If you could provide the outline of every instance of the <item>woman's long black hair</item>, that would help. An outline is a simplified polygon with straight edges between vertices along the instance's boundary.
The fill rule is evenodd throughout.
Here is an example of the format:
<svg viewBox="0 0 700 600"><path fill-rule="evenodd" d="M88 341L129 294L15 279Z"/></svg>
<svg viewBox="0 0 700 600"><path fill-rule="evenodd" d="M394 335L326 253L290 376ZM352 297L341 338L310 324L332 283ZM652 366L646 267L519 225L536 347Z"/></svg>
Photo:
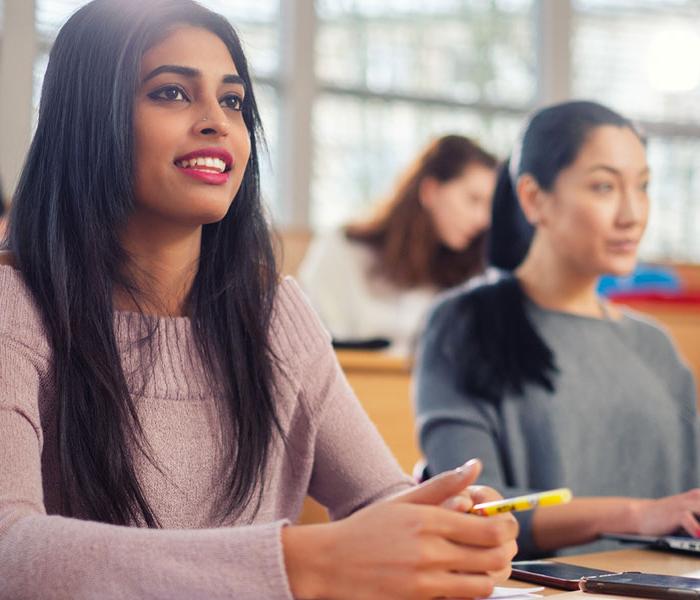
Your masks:
<svg viewBox="0 0 700 600"><path fill-rule="evenodd" d="M574 162L592 130L607 125L630 129L643 139L630 121L605 106L590 101L570 101L544 108L535 113L528 122L521 141L509 160L500 169L492 205L492 221L488 244L490 264L506 271L515 271L527 254L536 229L525 218L513 184L521 174L529 173L543 190L551 190L560 172ZM465 310L470 311L473 324L462 352L466 367L462 383L467 392L497 402L507 390L520 395L528 382L553 392L555 387L554 376L557 370L553 353L528 317L525 294L516 277L508 277L494 284L477 288L465 297Z"/></svg>
<svg viewBox="0 0 700 600"><path fill-rule="evenodd" d="M65 512L114 524L142 522L153 528L160 525L134 470L133 449L147 452L137 416L136 398L130 397L114 333L113 293L117 285L133 291L136 284L128 279L127 259L118 236L134 205L134 150L133 109L143 54L176 26L182 24L206 28L224 41L246 86L243 116L251 139L251 155L241 185L225 218L203 228L200 265L188 298L188 312L199 351L211 374L223 381L226 397L228 455L223 515L238 514L254 500L256 484L261 486L272 440L280 428L271 391L274 363L267 340L277 283L277 274L267 225L260 200L258 154L262 131L246 60L235 31L225 19L190 0L95 0L77 11L62 28L53 46L43 86L37 129L14 198L8 245L43 317L53 351L53 366L58 404L58 441Z"/></svg>

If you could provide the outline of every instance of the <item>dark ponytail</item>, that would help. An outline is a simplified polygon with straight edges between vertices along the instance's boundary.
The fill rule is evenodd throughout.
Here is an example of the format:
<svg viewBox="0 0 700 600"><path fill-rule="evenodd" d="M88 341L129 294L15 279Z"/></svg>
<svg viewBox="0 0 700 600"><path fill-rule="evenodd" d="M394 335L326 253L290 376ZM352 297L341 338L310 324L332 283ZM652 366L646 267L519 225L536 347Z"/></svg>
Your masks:
<svg viewBox="0 0 700 600"><path fill-rule="evenodd" d="M467 393L496 403L508 392L522 394L527 383L534 383L549 391L554 391L553 375L557 372L553 353L541 337L527 315L526 308L527 299L516 277L508 276L493 284L478 287L463 298L464 305L461 310L469 315L469 329L460 356L466 366L462 380L462 385Z"/></svg>
<svg viewBox="0 0 700 600"><path fill-rule="evenodd" d="M488 239L488 254L490 264L500 269L512 271L523 261L528 251L534 232L534 228L527 220L519 204L513 185L509 170L510 161L506 161L501 167L498 176L496 187L494 191L492 207L492 224Z"/></svg>
<svg viewBox="0 0 700 600"><path fill-rule="evenodd" d="M489 235L488 250L490 264L506 271L514 271L526 257L535 232L534 227L525 219L513 183L525 172L533 177L542 190L551 190L560 172L574 162L592 130L607 125L630 129L643 139L630 121L604 106L589 101L573 101L547 107L534 114L510 160L501 167L493 198L491 231ZM463 310L470 314L470 325L462 355L467 366L462 382L466 392L496 402L508 391L521 395L526 384L534 384L552 392L555 388L553 378L557 371L554 355L529 318L527 310L527 298L517 279L511 276L491 285L482 286L465 295Z"/></svg>

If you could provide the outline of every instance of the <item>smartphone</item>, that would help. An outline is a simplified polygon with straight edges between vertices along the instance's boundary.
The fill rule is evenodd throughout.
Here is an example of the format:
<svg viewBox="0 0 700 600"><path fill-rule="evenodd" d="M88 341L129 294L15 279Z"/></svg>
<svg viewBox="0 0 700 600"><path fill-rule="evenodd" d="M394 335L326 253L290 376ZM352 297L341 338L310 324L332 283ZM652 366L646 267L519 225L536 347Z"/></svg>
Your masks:
<svg viewBox="0 0 700 600"><path fill-rule="evenodd" d="M386 338L368 338L366 339L345 339L333 339L332 344L335 349L342 350L379 350L387 348L391 345L391 341Z"/></svg>
<svg viewBox="0 0 700 600"><path fill-rule="evenodd" d="M580 582L580 589L586 592L632 596L640 598L649 598L687 600L693 598L700 598L700 579L680 576L673 576L636 572L624 572L608 575L585 577Z"/></svg>
<svg viewBox="0 0 700 600"><path fill-rule="evenodd" d="M534 560L532 561L516 561L512 563L512 578L524 581L567 590L578 590L581 578L599 575L613 574L611 571L596 569L546 560Z"/></svg>

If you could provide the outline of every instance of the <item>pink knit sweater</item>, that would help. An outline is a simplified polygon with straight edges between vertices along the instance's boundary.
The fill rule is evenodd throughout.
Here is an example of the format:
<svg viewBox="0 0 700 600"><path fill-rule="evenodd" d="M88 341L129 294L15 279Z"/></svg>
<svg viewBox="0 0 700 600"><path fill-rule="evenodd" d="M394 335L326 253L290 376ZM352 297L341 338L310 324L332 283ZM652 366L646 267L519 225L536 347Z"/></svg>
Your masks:
<svg viewBox="0 0 700 600"><path fill-rule="evenodd" d="M51 352L41 321L19 272L8 266L0 266L0 599L162 598L261 599L291 598L283 560L280 529L297 519L307 492L328 507L333 518L341 518L378 499L408 487L408 481L359 404L339 368L326 333L292 279L281 282L271 332L273 348L281 360L276 376L277 404L289 444L275 443L265 477L266 489L259 512L251 525L249 512L218 527L213 517L221 469L215 389L208 387L202 364L197 360L188 318L152 318L158 327L154 340L155 365L144 374L132 341L138 338L142 318L132 313L115 313L115 329L125 372L135 382L145 381L144 395L138 400L139 419L161 472L134 453L139 479L164 528L159 530L109 525L61 516L56 437L56 405L50 367Z"/></svg>

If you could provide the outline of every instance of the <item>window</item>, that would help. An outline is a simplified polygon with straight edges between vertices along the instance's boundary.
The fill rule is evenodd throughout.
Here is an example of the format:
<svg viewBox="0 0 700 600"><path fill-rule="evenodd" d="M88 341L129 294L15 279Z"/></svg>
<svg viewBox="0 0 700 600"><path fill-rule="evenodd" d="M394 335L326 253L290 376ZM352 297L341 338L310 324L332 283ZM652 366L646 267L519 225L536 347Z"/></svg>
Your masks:
<svg viewBox="0 0 700 600"><path fill-rule="evenodd" d="M4 24L4 12L5 8L4 4L4 0L0 0L0 42L1 42L3 36ZM0 43L0 49L2 48L2 44ZM0 201L2 201L2 197L0 197Z"/></svg>
<svg viewBox="0 0 700 600"><path fill-rule="evenodd" d="M226 0L204 0L199 3L225 17L235 26L243 41L245 50L254 74L268 78L276 77L278 68L278 29L279 9L278 0L237 0L233 2ZM47 53L60 28L75 11L89 2L82 0L36 0L36 28L42 50Z"/></svg>
<svg viewBox="0 0 700 600"><path fill-rule="evenodd" d="M463 102L482 102L527 105L533 100L535 88L530 10L532 2L525 0L471 0L467 1L437 0L429 3L413 1L322 0L317 3L319 23L316 66L319 79L326 83L378 92L394 92L408 95L447 98Z"/></svg>
<svg viewBox="0 0 700 600"><path fill-rule="evenodd" d="M649 259L700 262L700 201L700 138L651 136L648 145L648 156L652 171L652 183L650 191L651 207L649 226L642 245L641 255Z"/></svg>
<svg viewBox="0 0 700 600"><path fill-rule="evenodd" d="M270 151L261 161L263 192L275 214L283 215L277 189L290 189L291 196L283 201L308 206L309 225L315 229L330 228L363 215L372 203L391 190L398 174L430 139L451 131L472 137L503 158L508 154L527 114L544 98L538 97L537 30L536 14L541 0L295 0L292 8L278 0L205 0L201 3L229 18L239 32L250 63ZM695 0L553 0L572 4L571 49L562 48L562 56L569 56L571 96L597 99L640 122L647 135L652 174L650 227L641 251L645 258L700 261L700 180L700 31L692 25L700 21L700 4ZM282 12L304 8L315 18L312 62L294 66L315 82L314 93L301 100L312 115L309 136L298 146L298 156L278 156L278 131L289 133L289 123L281 122L295 96L279 57L296 55L281 44L297 44ZM34 68L36 106L51 44L59 28L84 0L35 0L38 50ZM307 163L299 158L311 152L312 160L309 189L285 188L287 173L306 173Z"/></svg>
<svg viewBox="0 0 700 600"><path fill-rule="evenodd" d="M532 107L536 88L532 10L532 0L438 0L431 2L396 0L320 0L316 3L319 21L316 48L316 69L321 91L314 110L313 131L315 145L310 214L312 226L321 230L361 216L364 209L392 187L395 177L431 138L448 133L459 133L479 140L489 149L506 155L526 112Z"/></svg>
<svg viewBox="0 0 700 600"><path fill-rule="evenodd" d="M460 106L451 107L410 101L348 96L328 93L321 96L316 103L314 119L315 148L311 214L312 224L318 229L336 226L363 216L381 195L388 193L393 186L399 173L412 161L417 153L429 139L448 133L460 133L475 139L502 156L507 155L522 123L522 115L491 113Z"/></svg>
<svg viewBox="0 0 700 600"><path fill-rule="evenodd" d="M574 34L572 48L573 96L597 99L639 122L649 137L648 155L652 172L650 225L642 247L642 255L649 259L666 259L700 261L700 245L697 233L700 220L700 64L697 60L700 49L700 33L694 25L700 18L700 6L695 0L574 0Z"/></svg>

